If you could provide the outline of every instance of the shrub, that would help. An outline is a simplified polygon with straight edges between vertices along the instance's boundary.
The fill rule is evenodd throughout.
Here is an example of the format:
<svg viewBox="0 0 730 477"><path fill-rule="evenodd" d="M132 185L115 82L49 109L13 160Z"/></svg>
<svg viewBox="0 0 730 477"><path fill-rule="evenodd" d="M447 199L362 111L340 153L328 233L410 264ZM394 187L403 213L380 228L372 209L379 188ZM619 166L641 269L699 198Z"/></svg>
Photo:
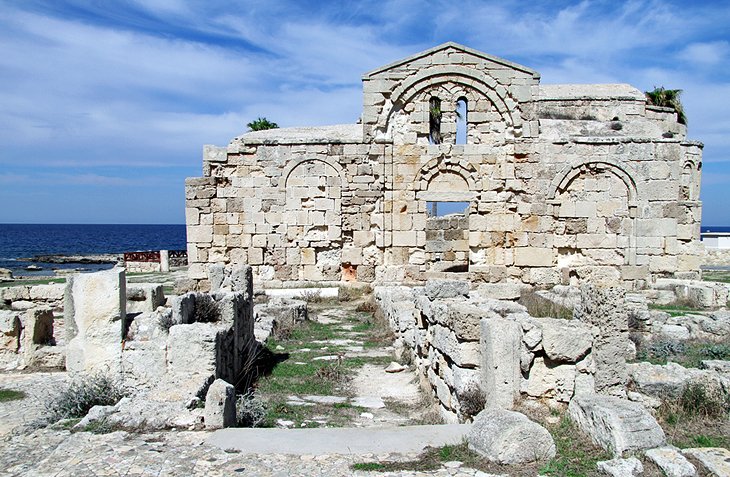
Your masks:
<svg viewBox="0 0 730 477"><path fill-rule="evenodd" d="M236 419L238 427L258 427L263 423L266 416L266 408L264 402L256 395L250 391L237 397L236 404Z"/></svg>
<svg viewBox="0 0 730 477"><path fill-rule="evenodd" d="M472 418L484 409L486 402L486 397L483 391L475 385L471 385L457 395L460 407L461 413L465 418Z"/></svg>
<svg viewBox="0 0 730 477"><path fill-rule="evenodd" d="M169 333L171 327L176 324L173 319L172 313L164 313L159 316L158 321L158 326L164 331Z"/></svg>
<svg viewBox="0 0 730 477"><path fill-rule="evenodd" d="M207 294L200 294L195 297L193 317L193 322L208 323L216 322L220 320L220 311L218 305L213 298L213 297Z"/></svg>
<svg viewBox="0 0 730 477"><path fill-rule="evenodd" d="M301 298L308 303L318 303L323 301L321 290L317 289L312 289L310 290L306 290L301 293Z"/></svg>
<svg viewBox="0 0 730 477"><path fill-rule="evenodd" d="M373 313L376 311L377 307L374 300L373 299L369 299L360 303L356 306L355 310L359 312Z"/></svg>
<svg viewBox="0 0 730 477"><path fill-rule="evenodd" d="M94 405L114 405L127 395L127 391L119 381L103 373L98 373L85 376L71 382L61 389L60 393L47 404L47 410L51 418L55 421L66 418L83 418Z"/></svg>
<svg viewBox="0 0 730 477"><path fill-rule="evenodd" d="M724 418L730 411L730 395L722 395L721 391L706 387L700 383L690 383L684 390L679 400L679 405L686 415L710 418Z"/></svg>

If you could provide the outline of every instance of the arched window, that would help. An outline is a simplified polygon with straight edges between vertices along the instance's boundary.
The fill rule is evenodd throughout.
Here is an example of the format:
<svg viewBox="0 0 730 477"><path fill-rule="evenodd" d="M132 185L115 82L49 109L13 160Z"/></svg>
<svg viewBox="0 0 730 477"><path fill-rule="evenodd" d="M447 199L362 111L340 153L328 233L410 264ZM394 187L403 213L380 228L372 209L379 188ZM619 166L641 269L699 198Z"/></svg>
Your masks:
<svg viewBox="0 0 730 477"><path fill-rule="evenodd" d="M457 123L456 134L456 144L467 144L468 104L466 97L461 97L457 100L456 107L456 119Z"/></svg>
<svg viewBox="0 0 730 477"><path fill-rule="evenodd" d="M442 139L441 132L441 120L442 116L441 107L441 100L436 97L432 97L429 101L429 123L430 127L429 132L429 144L440 144Z"/></svg>

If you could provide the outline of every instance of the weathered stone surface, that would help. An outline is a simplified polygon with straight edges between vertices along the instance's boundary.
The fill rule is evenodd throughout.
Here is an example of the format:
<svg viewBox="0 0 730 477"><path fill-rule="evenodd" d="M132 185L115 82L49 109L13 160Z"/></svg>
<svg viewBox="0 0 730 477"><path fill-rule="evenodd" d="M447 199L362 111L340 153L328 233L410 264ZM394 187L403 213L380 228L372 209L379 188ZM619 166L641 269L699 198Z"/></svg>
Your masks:
<svg viewBox="0 0 730 477"><path fill-rule="evenodd" d="M499 409L488 409L479 413L474 419L473 426L467 437L469 448L493 462L504 464L518 464L549 460L554 456L556 451L554 442L549 432L538 424L530 420L524 415L517 412Z"/></svg>
<svg viewBox="0 0 730 477"><path fill-rule="evenodd" d="M581 286L581 301L574 311L574 318L593 326L593 339L592 356L595 363L595 371L594 375L596 392L622 392L628 379L626 364L627 358L631 356L632 344L628 338L628 316L624 298L626 290L619 288L598 288L590 284Z"/></svg>
<svg viewBox="0 0 730 477"><path fill-rule="evenodd" d="M539 398L551 398L561 402L569 402L574 393L576 377L576 369L574 365L567 364L559 365L551 364L551 366L546 366L544 358L540 357L535 359L529 375L527 386L527 395Z"/></svg>
<svg viewBox="0 0 730 477"><path fill-rule="evenodd" d="M483 387L486 394L486 406L493 407L511 409L517 396L519 395L521 374L520 367L520 352L521 328L518 322L503 318L491 318L481 320L482 337L481 344Z"/></svg>
<svg viewBox="0 0 730 477"><path fill-rule="evenodd" d="M631 381L635 390L639 392L659 399L678 398L689 384L701 384L709 394L717 394L721 396L725 393L724 389L727 385L722 382L721 374L711 369L702 369L686 368L676 363L670 362L665 365L654 365L650 363L642 362L629 365L629 370Z"/></svg>
<svg viewBox="0 0 730 477"><path fill-rule="evenodd" d="M0 280L9 280L13 279L13 274L11 270L9 269L4 268L0 268Z"/></svg>
<svg viewBox="0 0 730 477"><path fill-rule="evenodd" d="M660 448L650 449L645 452L645 455L660 468L666 477L692 477L696 476L696 467L686 459L677 449L670 447L662 447Z"/></svg>
<svg viewBox="0 0 730 477"><path fill-rule="evenodd" d="M425 287L425 294L432 300L443 298L451 298L468 295L470 287L469 282L465 281L447 280L427 280Z"/></svg>
<svg viewBox="0 0 730 477"><path fill-rule="evenodd" d="M682 453L695 458L710 472L716 476L726 476L730 475L730 451L723 448L689 448L685 449L682 449Z"/></svg>
<svg viewBox="0 0 730 477"><path fill-rule="evenodd" d="M165 298L162 285L158 284L129 284L126 291L127 303L127 313L132 313L151 312L156 310L159 306L163 306L165 302Z"/></svg>
<svg viewBox="0 0 730 477"><path fill-rule="evenodd" d="M308 319L307 308L307 301L284 298L272 298L266 303L258 304L254 306L254 330L257 341L265 342L273 331L278 328L286 329Z"/></svg>
<svg viewBox="0 0 730 477"><path fill-rule="evenodd" d="M626 459L617 458L607 461L601 461L597 463L597 469L603 474L612 477L633 477L640 476L643 472L643 464L635 457L630 457Z"/></svg>
<svg viewBox="0 0 730 477"><path fill-rule="evenodd" d="M523 283L489 283L487 284L481 284L478 286L476 291L482 296L493 299L502 300L515 300L519 299L522 293L532 288L531 286Z"/></svg>
<svg viewBox="0 0 730 477"><path fill-rule="evenodd" d="M571 418L578 426L582 430L590 436L593 441L616 456L620 456L627 451L647 449L662 446L665 442L665 435L653 417L639 404L609 396L593 395L575 396L569 405L569 413Z"/></svg>
<svg viewBox="0 0 730 477"><path fill-rule="evenodd" d="M590 328L584 324L576 320L565 320L549 318L538 318L537 321L542 329L542 346L548 358L554 361L574 363L583 358L589 351L592 345L593 338Z"/></svg>
<svg viewBox="0 0 730 477"><path fill-rule="evenodd" d="M207 429L219 429L234 426L236 422L235 395L235 387L221 379L216 379L210 386L206 395L204 421Z"/></svg>
<svg viewBox="0 0 730 477"><path fill-rule="evenodd" d="M67 370L72 373L103 371L113 374L120 373L122 332L123 319L126 315L126 284L124 269L115 268L111 270L87 274L76 275L67 279L66 294L65 319L67 334Z"/></svg>

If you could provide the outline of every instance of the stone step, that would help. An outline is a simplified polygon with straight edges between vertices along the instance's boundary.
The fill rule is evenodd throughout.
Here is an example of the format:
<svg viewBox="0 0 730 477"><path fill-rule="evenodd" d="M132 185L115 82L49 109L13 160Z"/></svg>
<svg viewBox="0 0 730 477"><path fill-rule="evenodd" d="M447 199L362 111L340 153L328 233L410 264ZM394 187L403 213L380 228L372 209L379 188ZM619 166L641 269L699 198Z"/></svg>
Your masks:
<svg viewBox="0 0 730 477"><path fill-rule="evenodd" d="M297 455L404 453L418 453L428 446L437 446L461 444L471 428L471 424L449 424L442 425L407 426L393 427L288 429L268 428L229 428L216 431L207 439L208 444L224 449L235 449L247 454L267 454L271 453Z"/></svg>

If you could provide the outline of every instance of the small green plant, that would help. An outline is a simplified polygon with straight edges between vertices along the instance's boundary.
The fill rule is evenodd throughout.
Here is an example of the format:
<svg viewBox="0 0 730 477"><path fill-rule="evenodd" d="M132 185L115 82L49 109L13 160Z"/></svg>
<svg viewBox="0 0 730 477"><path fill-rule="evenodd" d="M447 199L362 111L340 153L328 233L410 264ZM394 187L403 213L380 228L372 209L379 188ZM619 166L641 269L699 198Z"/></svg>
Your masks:
<svg viewBox="0 0 730 477"><path fill-rule="evenodd" d="M682 105L680 98L682 91L681 89L666 89L662 86L660 87L655 87L654 90L645 92L645 94L648 103L656 106L672 108L677 114L677 121L681 124L687 124L687 118Z"/></svg>
<svg viewBox="0 0 730 477"><path fill-rule="evenodd" d="M127 395L127 391L119 381L102 372L78 378L67 385L47 404L47 411L53 421L57 421L66 418L77 418L84 417L93 406L100 405L114 405Z"/></svg>
<svg viewBox="0 0 730 477"><path fill-rule="evenodd" d="M212 296L205 294L199 294L195 297L193 317L193 322L208 323L216 322L220 320L220 311L218 305Z"/></svg>
<svg viewBox="0 0 730 477"><path fill-rule="evenodd" d="M277 123L270 121L264 117L258 117L258 118L248 123L247 124L247 128L251 131L258 131L262 130L275 129L279 127Z"/></svg>
<svg viewBox="0 0 730 477"><path fill-rule="evenodd" d="M709 388L699 383L692 383L686 386L679 400L679 404L684 413L691 416L696 416L708 418L724 418L730 411L730 395L727 394L723 395L721 391Z"/></svg>
<svg viewBox="0 0 730 477"><path fill-rule="evenodd" d="M7 402L11 401L24 399L26 397L26 393L22 391L2 388L0 388L0 402Z"/></svg>
<svg viewBox="0 0 730 477"><path fill-rule="evenodd" d="M322 302L324 298L323 299L322 293L320 289L312 289L310 290L304 290L301 294L301 298L308 303L318 303Z"/></svg>

